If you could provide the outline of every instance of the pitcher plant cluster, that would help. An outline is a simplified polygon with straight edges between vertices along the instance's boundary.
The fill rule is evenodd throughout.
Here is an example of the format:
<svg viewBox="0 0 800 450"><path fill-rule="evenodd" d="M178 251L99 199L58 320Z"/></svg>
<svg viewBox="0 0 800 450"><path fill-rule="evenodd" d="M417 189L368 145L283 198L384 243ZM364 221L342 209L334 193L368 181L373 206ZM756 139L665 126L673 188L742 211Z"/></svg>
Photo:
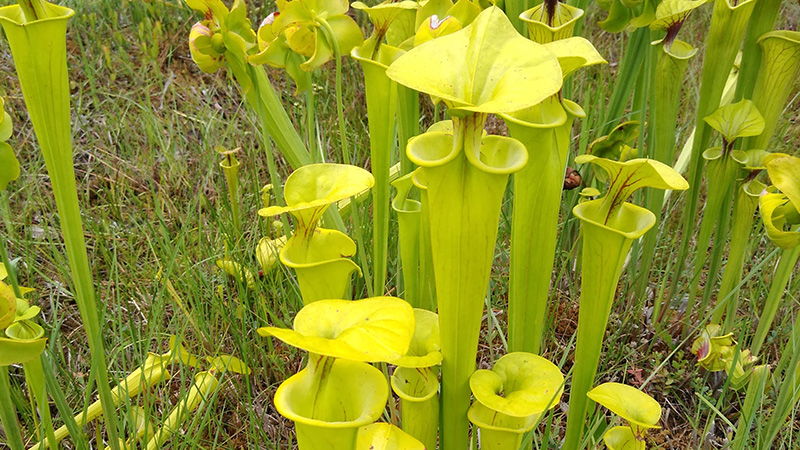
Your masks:
<svg viewBox="0 0 800 450"><path fill-rule="evenodd" d="M300 450L435 449L447 450L545 448L557 441L564 450L580 450L603 441L608 449L646 449L661 420L662 406L642 390L650 379L633 386L600 378L625 379L625 373L598 375L612 312L620 304L648 310L654 336L676 350L690 347L699 373L710 372L725 387L710 415L739 400L730 448L770 449L800 396L800 317L776 362L761 354L800 257L800 159L771 143L800 70L800 32L774 29L780 0L714 0L692 135L679 153L677 137L683 83L697 48L677 37L689 16L711 0L600 1L608 16L596 23L606 32L631 34L617 70L612 94L596 113L570 99L576 79L596 73L608 61L582 34L588 2L547 0L531 9L526 1L444 0L349 2L345 0L277 0L276 9L254 27L244 0L184 0L201 18L187 32L191 59L203 73L226 72L255 118L268 172L257 213L243 208L240 170L250 149L216 147L227 196L219 199L230 226L216 231L223 247L215 263L239 290L258 291L262 279L295 286L301 300L290 328L270 313L261 328L228 332L260 334L269 348L286 345L301 350L302 368L274 391L275 410L292 422ZM254 377L246 362L230 355L194 356L172 335L165 354L152 353L123 380L110 379L100 311L85 241L73 167L66 32L73 10L40 0L0 8L0 19L13 56L28 115L52 185L75 298L85 328L98 400L80 410L68 404L55 376L35 290L18 285L18 267L0 242L0 418L11 450L55 448L68 436L77 448L88 448L87 423L101 419L109 449L164 448L192 415L212 404L225 376ZM569 269L580 282L574 347L557 364L548 337L548 315L554 308L554 274ZM344 64L349 56L362 73L368 126L369 170L353 164L357 152L345 119ZM134 399L169 378L176 365L196 374L167 417L156 424ZM738 329L743 286L753 278L771 283L755 330ZM20 177L11 116L4 111L0 123L0 190ZM24 438L12 398L8 366L22 367L37 436ZM333 71L337 132L320 129L317 81ZM655 261L676 208L682 208L676 258L665 272ZM284 70L304 117L292 118L263 66ZM499 325L492 280L502 279L498 247L508 248L507 308ZM479 351L483 323L500 330L504 349L489 362ZM755 244L764 239L774 245L774 273L746 264ZM567 265L561 261L565 241L579 249ZM497 243L502 219L511 223L508 241ZM255 248L243 248L253 227L261 238ZM63 426L55 428L49 402L55 402ZM593 114L596 129L580 124ZM776 397L768 415L764 398ZM490 120L508 130L496 134Z"/></svg>

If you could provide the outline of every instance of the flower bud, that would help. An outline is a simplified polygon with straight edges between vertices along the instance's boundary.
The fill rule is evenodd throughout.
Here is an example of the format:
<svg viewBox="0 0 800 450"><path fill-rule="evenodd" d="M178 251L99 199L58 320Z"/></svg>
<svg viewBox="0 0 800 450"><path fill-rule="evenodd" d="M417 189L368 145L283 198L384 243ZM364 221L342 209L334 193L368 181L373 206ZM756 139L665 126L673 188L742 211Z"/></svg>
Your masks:
<svg viewBox="0 0 800 450"><path fill-rule="evenodd" d="M222 60L223 56L219 48L225 49L221 42L222 36L218 34L214 34L203 22L197 22L191 29L189 38L190 50L192 59L204 73L214 73L222 67Z"/></svg>

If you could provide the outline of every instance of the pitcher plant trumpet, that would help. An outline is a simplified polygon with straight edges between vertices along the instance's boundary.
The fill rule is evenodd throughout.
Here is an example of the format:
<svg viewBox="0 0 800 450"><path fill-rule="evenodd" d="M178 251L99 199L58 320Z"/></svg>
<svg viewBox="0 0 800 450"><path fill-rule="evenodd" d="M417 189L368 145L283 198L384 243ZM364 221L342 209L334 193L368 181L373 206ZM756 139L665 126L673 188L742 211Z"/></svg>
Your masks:
<svg viewBox="0 0 800 450"><path fill-rule="evenodd" d="M345 234L335 230L319 228L318 224L324 213L332 203L351 197L371 188L375 180L368 171L354 166L333 164L314 164L302 167L288 176L285 187L286 206L272 206L259 210L259 216L268 217L284 213L291 213L295 219L295 232L280 251L280 262L296 270L299 285L304 304L308 304L321 299L346 298L351 274L360 271L359 267L347 257L356 254L356 244Z"/></svg>
<svg viewBox="0 0 800 450"><path fill-rule="evenodd" d="M73 166L70 116L69 83L66 60L66 29L68 20L74 15L74 10L39 0L22 2L28 9L24 10L19 4L0 8L0 22L8 39L25 102L51 181L72 278L74 282L75 298L88 339L99 396L103 403L112 449L117 450L119 431L112 399L102 334L102 328L96 304L92 273L88 259Z"/></svg>
<svg viewBox="0 0 800 450"><path fill-rule="evenodd" d="M391 387L401 400L401 424L404 431L424 444L426 449L436 449L439 424L439 392L438 367L442 360L440 345L439 320L437 315L430 311L416 308L414 312L415 320L415 330L408 350L405 356L390 362L397 366L391 378Z"/></svg>
<svg viewBox="0 0 800 450"><path fill-rule="evenodd" d="M644 433L649 429L660 428L658 424L661 414L661 406L650 396L634 387L618 383L609 382L599 385L586 394L591 399L605 407L618 416L627 421L628 426L617 426L610 429L605 433L603 439L609 450L645 450Z"/></svg>
<svg viewBox="0 0 800 450"><path fill-rule="evenodd" d="M384 411L389 393L389 386L382 372L367 363L396 360L407 352L414 332L414 313L409 304L400 299L389 297L376 297L356 301L334 300L321 300L305 306L296 316L293 330L268 327L257 329L262 336L273 336L288 344L310 352L306 368L282 383L275 395L275 404L279 413L295 422L299 449L304 450L355 450L359 429L376 421Z"/></svg>
<svg viewBox="0 0 800 450"><path fill-rule="evenodd" d="M645 186L660 189L684 190L688 188L687 182L672 168L658 161L649 159L635 159L624 162L618 162L583 154L575 159L578 164L593 163L606 171L610 184L604 197L578 204L572 211L580 220L583 237L581 291L575 358L575 366L570 393L570 404L564 450L579 450L588 405L586 395L594 382L606 327L620 274L633 241L646 233L655 224L655 216L649 210L626 202L633 192Z"/></svg>
<svg viewBox="0 0 800 450"><path fill-rule="evenodd" d="M524 434L532 429L545 412L553 408L559 403L563 390L564 378L557 366L542 357L533 354L521 352L513 352L502 357L496 362L491 370L478 370L470 377L470 384L475 400L469 411L469 419L480 431L480 449L503 450L519 450Z"/></svg>
<svg viewBox="0 0 800 450"><path fill-rule="evenodd" d="M510 112L534 105L556 93L561 85L561 71L557 58L543 47L520 36L499 8L490 7L479 14L471 24L459 31L433 40L411 50L396 60L387 71L387 75L398 83L438 98L446 104L453 121L453 132L428 132L409 140L407 151L410 159L419 166L426 182L430 213L430 228L443 354L441 448L445 450L464 449L468 443L469 378L474 370L482 311L494 252L501 201L509 174L519 171L528 160L524 145L513 139L497 136L482 136L487 114Z"/></svg>

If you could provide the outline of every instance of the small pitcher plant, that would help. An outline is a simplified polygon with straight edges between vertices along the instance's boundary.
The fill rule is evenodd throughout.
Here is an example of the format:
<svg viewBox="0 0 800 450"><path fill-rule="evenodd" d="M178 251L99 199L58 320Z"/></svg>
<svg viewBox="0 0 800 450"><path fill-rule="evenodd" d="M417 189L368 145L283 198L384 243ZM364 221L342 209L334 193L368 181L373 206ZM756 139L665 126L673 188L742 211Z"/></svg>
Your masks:
<svg viewBox="0 0 800 450"><path fill-rule="evenodd" d="M588 397L599 404L605 407L628 423L628 426L617 426L610 429L604 434L603 439L609 450L646 450L645 435L648 429L660 428L658 424L662 412L661 407L653 398L634 387L618 383L605 383L596 387L587 393Z"/></svg>
<svg viewBox="0 0 800 450"><path fill-rule="evenodd" d="M295 220L295 231L280 251L280 262L296 271L304 305L321 299L347 298L351 274L361 269L347 257L356 254L356 244L346 235L338 231L318 227L318 223L331 204L369 189L374 185L374 178L369 172L354 166L331 164L313 164L301 168L292 173L287 180L285 190L287 206L272 206L259 210L260 216L269 217L284 213L291 213Z"/></svg>

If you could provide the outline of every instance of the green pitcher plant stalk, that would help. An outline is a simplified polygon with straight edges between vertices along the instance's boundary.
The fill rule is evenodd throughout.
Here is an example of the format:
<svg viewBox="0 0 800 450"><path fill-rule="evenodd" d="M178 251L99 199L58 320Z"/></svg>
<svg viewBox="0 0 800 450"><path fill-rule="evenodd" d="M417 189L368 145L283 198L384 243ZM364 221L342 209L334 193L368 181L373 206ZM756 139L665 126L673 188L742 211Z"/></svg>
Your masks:
<svg viewBox="0 0 800 450"><path fill-rule="evenodd" d="M359 62L364 73L369 129L371 170L375 180L373 191L373 292L381 295L385 289L387 266L390 210L389 171L391 164L391 151L394 145L395 135L397 95L397 90L394 82L386 76L386 70L393 60L398 57L401 51L377 40L378 36L374 34L363 45L352 50L351 56Z"/></svg>
<svg viewBox="0 0 800 450"><path fill-rule="evenodd" d="M442 379L442 414L440 448L450 450L466 448L468 443L469 378L474 370L482 311L494 252L501 201L509 174L519 171L528 160L524 146L514 139L496 136L482 136L487 114L511 112L535 105L558 91L561 85L561 71L556 57L543 47L524 38L518 34L501 10L492 6L479 14L470 25L457 32L437 38L404 54L389 67L387 75L398 83L438 98L446 104L453 121L453 132L428 132L410 140L407 149L410 160L419 166L427 184L432 249L443 354Z"/></svg>
<svg viewBox="0 0 800 450"><path fill-rule="evenodd" d="M419 260L419 264L420 284L419 288L421 299L425 299L424 303L430 306L429 310L437 310L435 274L433 266L433 259L431 237L430 204L428 196L426 174L421 170L415 170L411 175L412 184L419 190L420 205Z"/></svg>
<svg viewBox="0 0 800 450"><path fill-rule="evenodd" d="M731 228L731 244L730 249L717 296L718 302L727 301L727 306L723 308L718 306L712 316L711 323L719 323L724 315L725 319L724 324L724 329L731 329L739 304L739 290L735 288L740 284L749 242L759 198L765 186L757 180L750 180L740 186L737 190L733 214L733 224Z"/></svg>
<svg viewBox="0 0 800 450"><path fill-rule="evenodd" d="M678 253L676 271L682 272L686 263L694 227L703 175L704 158L702 154L710 144L712 133L704 119L719 108L724 88L743 38L751 14L756 0L735 1L723 0L715 0L712 15L712 20L705 51L709 55L715 55L714 59L708 59L704 64L701 78L700 95L696 113L695 134L691 151L688 172L690 185L682 219L682 240ZM674 276L667 297L674 297L680 277ZM700 248L696 254L704 253L706 248Z"/></svg>
<svg viewBox="0 0 800 450"><path fill-rule="evenodd" d="M649 130L650 135L648 156L669 165L673 163L677 144L675 138L681 91L689 61L696 55L697 49L690 44L675 38L684 22L693 10L705 3L704 1L679 0L667 0L660 3L656 10L656 18L650 25L650 30L658 30L666 32L666 37L650 44L657 49L650 109ZM659 233L649 233L643 239L637 296L644 298L649 281L649 276L658 242ZM660 222L660 213L664 200L664 191L648 191L645 205L657 217L656 228ZM660 318L662 302L657 295L654 304L653 317Z"/></svg>
<svg viewBox="0 0 800 450"><path fill-rule="evenodd" d="M749 380L746 396L742 405L742 410L731 446L731 450L743 450L750 439L750 429L756 416L759 404L762 400L768 388L768 382L771 374L769 365L759 365L754 368Z"/></svg>
<svg viewBox="0 0 800 450"><path fill-rule="evenodd" d="M297 75L296 81L302 78L296 73L302 69L299 65L309 63L286 54L291 51L286 37L280 35L284 25L266 22L270 29L269 36L263 37L261 46L247 16L246 6L243 0L235 0L229 10L221 0L187 0L186 4L192 9L204 15L204 19L194 25L190 34L190 47L192 58L202 71L212 73L224 67L230 71L240 88L245 101L258 117L261 130L261 141L264 148L271 180L279 202L283 202L283 194L279 180L276 162L271 150L270 139L275 142L279 150L291 167L295 169L312 162L312 158L272 86L262 64L276 64L275 60L282 57L289 73ZM341 231L345 230L343 221L334 208L326 213L326 224ZM272 36L277 44L271 47L278 55L270 54L263 41ZM331 53L324 52L328 57L318 56L311 64L326 62ZM288 22L293 15L283 19ZM319 48L328 48L324 43ZM289 67L295 68L294 73Z"/></svg>
<svg viewBox="0 0 800 450"><path fill-rule="evenodd" d="M554 262L559 213L564 176L569 149L570 133L574 119L585 115L580 106L568 100L559 101L557 97L550 97L534 107L501 116L507 125L511 136L527 146L529 163L514 176L513 184L514 188L511 241L511 258L509 292L509 351L523 351L539 354L545 322L552 271Z"/></svg>
<svg viewBox="0 0 800 450"><path fill-rule="evenodd" d="M694 270L689 289L687 306L684 315L684 337L690 332L691 317L695 309L696 295L705 261L709 261L708 278L699 313L702 317L711 293L716 287L715 281L721 260L722 244L716 244L709 257L707 252L712 236L716 235L717 242L726 240L731 208L736 191L738 171L747 163L747 154L735 148L738 139L763 133L764 127L764 119L751 100L742 101L721 107L704 120L713 129L719 132L722 137L722 147L713 147L703 152L703 157L707 162L708 193L703 218L697 240L696 252L693 265Z"/></svg>
<svg viewBox="0 0 800 450"><path fill-rule="evenodd" d="M634 240L645 234L655 224L655 216L650 210L625 202L638 188L649 187L660 189L684 190L688 188L687 182L672 168L658 161L649 159L634 159L623 163L588 155L576 157L576 163L592 163L605 170L611 182L604 197L578 204L572 211L581 221L583 239L581 291L575 358L564 450L579 450L588 404L586 395L594 383L605 331L620 274L627 255Z"/></svg>
<svg viewBox="0 0 800 450"><path fill-rule="evenodd" d="M97 382L98 394L104 406L109 438L113 450L118 450L117 443L119 432L112 399L102 333L102 327L95 298L92 274L88 260L78 199L72 157L69 88L66 60L66 22L75 14L72 9L36 0L36 16L32 19L18 4L0 8L0 23L3 27L10 45L23 95L49 174L60 218L60 224L75 290L75 298L87 335Z"/></svg>
<svg viewBox="0 0 800 450"><path fill-rule="evenodd" d="M373 55L361 55L369 60L379 60L380 47L384 42L393 48L398 49L405 44L404 49L413 45L409 40L414 40L416 14L419 7L417 2L406 0L395 2L386 0L370 8L362 2L354 2L351 6L355 9L363 10L369 17L374 26L374 31L372 35L367 41L373 41ZM412 164L403 151L408 140L419 133L419 94L413 90L395 85L396 105L388 104L382 106L396 107L397 135L400 145L401 176L410 173L413 169ZM370 94L367 94L368 112L369 117L374 116L369 113L370 105L374 108L380 106L375 104L377 99L370 100ZM373 97L381 98L386 95L393 95L386 89L382 94L373 94ZM385 133L393 134L391 128ZM353 50L350 54L357 58ZM399 51L393 50L399 57ZM359 59L363 67L365 62ZM381 76L385 77L385 68ZM365 81L368 74L365 69ZM371 143L373 133L370 131ZM377 122L386 122L384 119ZM366 42L361 48L367 46ZM370 119L369 124L373 126ZM375 87L373 83L373 93Z"/></svg>
<svg viewBox="0 0 800 450"><path fill-rule="evenodd" d="M762 56L751 99L764 117L765 127L762 133L756 136L748 137L742 145L745 150L767 148L777 126L782 112L800 71L800 31L776 30L764 34L757 41L762 51Z"/></svg>
<svg viewBox="0 0 800 450"><path fill-rule="evenodd" d="M514 205L512 217L511 264L511 276L509 302L509 341L511 350L538 353L544 324L553 261L549 256L554 253L558 214L573 120L585 115L580 106L558 95L526 109L500 115L508 127L511 136L526 145L530 163L514 177ZM588 41L579 37L572 37L543 44L559 59L564 81L579 68L606 62ZM525 233L526 228L532 232Z"/></svg>
<svg viewBox="0 0 800 450"><path fill-rule="evenodd" d="M266 327L257 329L262 336L272 336L290 345L309 352L308 362L305 368L282 383L275 395L275 405L279 413L295 423L299 449L304 450L355 450L359 428L375 422L384 411L389 393L389 386L382 372L366 362L385 362L395 360L406 354L412 339L415 324L414 311L408 303L401 299L390 297L375 297L357 301L337 300L321 300L305 306L295 317L293 329Z"/></svg>
<svg viewBox="0 0 800 450"><path fill-rule="evenodd" d="M557 405L563 392L564 378L558 367L549 361L539 356L523 352L512 352L500 358L490 370L478 370L470 377L470 384L475 400L469 411L469 419L480 431L480 448L490 450L519 450L524 434L529 431L536 425L543 414Z"/></svg>
<svg viewBox="0 0 800 450"><path fill-rule="evenodd" d="M739 299L739 291L735 289L740 283L742 276L747 249L760 196L766 186L755 178L761 171L765 170L764 162L769 153L762 150L753 150L745 152L747 162L739 173L745 177L741 182L737 182L733 211L733 223L731 229L731 244L717 297L717 305L712 316L711 323L719 323L725 314L724 329L731 329L738 309ZM726 308L721 307L720 302L727 302Z"/></svg>
<svg viewBox="0 0 800 450"><path fill-rule="evenodd" d="M347 257L356 254L356 244L345 234L335 230L319 228L318 223L330 205L342 199L352 197L372 187L375 179L368 171L355 166L322 163L304 166L294 171L286 180L285 193L287 206L272 206L260 209L259 216L270 217L284 213L291 213L295 220L295 231L280 251L279 257L283 264L295 270L304 305L321 299L346 298L352 272L362 273L358 266Z"/></svg>
<svg viewBox="0 0 800 450"><path fill-rule="evenodd" d="M611 428L604 434L603 439L609 450L646 450L644 438L647 429L661 428L658 424L662 411L661 407L652 397L636 388L620 383L609 382L600 385L588 392L587 396L595 402L602 405L627 422L628 426L618 426Z"/></svg>
<svg viewBox="0 0 800 450"><path fill-rule="evenodd" d="M424 444L427 449L436 448L438 439L439 417L439 371L438 366L442 360L438 317L436 313L424 309L414 308L415 328L409 348L404 356L389 363L397 366L390 380L391 387L401 400L401 425L403 430Z"/></svg>
<svg viewBox="0 0 800 450"><path fill-rule="evenodd" d="M238 195L239 185L239 178L238 173L241 164L236 157L236 155L240 149L228 150L222 147L216 149L224 159L218 163L224 174L228 191L229 199L234 227L237 239L238 239L242 232L241 217Z"/></svg>
<svg viewBox="0 0 800 450"><path fill-rule="evenodd" d="M572 101L553 96L532 107L500 115L508 127L510 135L526 146L529 161L525 168L514 175L514 199L512 216L511 255L509 293L509 350L539 353L544 325L555 252L559 212L573 120L586 116L581 107ZM589 42L578 36L549 42L544 45L559 59L564 80L579 68L606 62Z"/></svg>
<svg viewBox="0 0 800 450"><path fill-rule="evenodd" d="M416 308L423 308L431 311L435 310L434 297L425 293L424 289L425 285L424 281L426 276L422 271L422 263L421 259L425 257L424 252L422 229L422 203L409 197L410 192L413 187L413 172L395 180L392 184L398 192L392 202L392 207L397 215L399 247L403 278L403 298Z"/></svg>
<svg viewBox="0 0 800 450"><path fill-rule="evenodd" d="M740 100L744 98L751 98L762 60L762 51L758 43L759 38L766 33L772 31L781 8L781 0L759 0L754 7L749 23L742 50L740 77L741 81L736 85L735 100Z"/></svg>
<svg viewBox="0 0 800 450"><path fill-rule="evenodd" d="M789 282L800 259L800 245L791 248L783 249L778 262L775 268L768 292L761 312L759 316L758 325L751 344L751 349L755 355L759 353L766 340L785 294ZM765 200L763 195L761 202L762 205L770 200ZM796 228L794 233L800 233L800 228Z"/></svg>

